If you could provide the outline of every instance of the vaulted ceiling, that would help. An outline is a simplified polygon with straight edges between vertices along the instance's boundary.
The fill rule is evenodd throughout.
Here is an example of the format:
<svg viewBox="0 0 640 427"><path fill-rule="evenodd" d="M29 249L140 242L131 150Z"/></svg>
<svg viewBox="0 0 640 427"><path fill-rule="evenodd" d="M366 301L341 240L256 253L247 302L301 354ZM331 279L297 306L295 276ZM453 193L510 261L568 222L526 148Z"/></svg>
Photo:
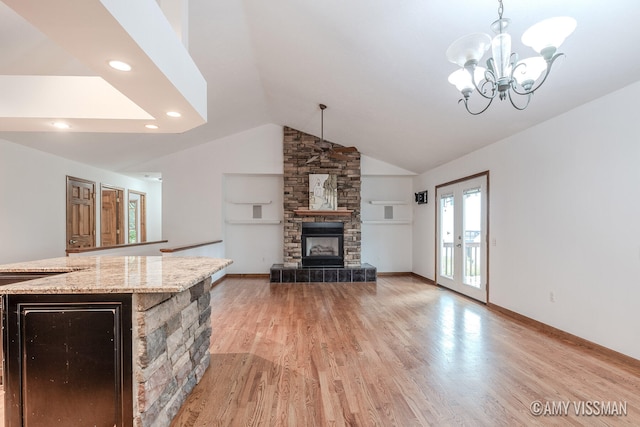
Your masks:
<svg viewBox="0 0 640 427"><path fill-rule="evenodd" d="M268 123L288 126L320 136L320 102L328 106L324 114L324 138L341 145L356 146L364 154L419 173L525 129L634 82L640 80L640 56L636 54L640 40L640 1L605 2L593 0L546 0L526 1L504 0L504 16L512 20L509 31L514 40L514 50L524 57L534 52L520 43L520 35L531 25L550 16L573 16L579 25L560 50L567 54L557 62L548 80L524 111L517 111L506 101L496 101L483 115L471 116L458 104L459 94L446 78L457 68L444 57L449 43L472 32L490 33L489 25L497 18L498 0L405 0L401 1L359 0L350 1L328 0L162 0L188 4L187 39L188 52L207 83L207 122L183 133L164 133L145 130L136 133L126 126L102 124L100 132L19 130L0 121L0 138L116 172L136 172L136 166L148 160ZM0 5L0 88L3 76L94 76L97 71L77 52L82 39L75 31L92 24L91 18L78 14L77 26L66 24L67 42L76 38L75 48L64 45L8 6L16 1L8 0ZM6 87L0 95L0 112L22 100ZM141 95L139 90L134 101L146 111L158 102L153 94ZM19 0L36 9L43 2L69 6L69 0ZM115 0L101 0L105 3L119 3ZM146 79L152 86L158 80ZM109 46L108 39L98 45ZM149 96L146 103L139 96Z"/></svg>

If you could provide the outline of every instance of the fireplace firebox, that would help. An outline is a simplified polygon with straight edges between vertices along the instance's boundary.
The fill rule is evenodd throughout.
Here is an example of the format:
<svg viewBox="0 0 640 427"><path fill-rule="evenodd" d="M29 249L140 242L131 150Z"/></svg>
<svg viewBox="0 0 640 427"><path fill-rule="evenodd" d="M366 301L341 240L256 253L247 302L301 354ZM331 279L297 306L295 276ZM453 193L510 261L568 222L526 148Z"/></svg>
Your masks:
<svg viewBox="0 0 640 427"><path fill-rule="evenodd" d="M344 267L344 247L343 243L344 235L344 224L340 222L302 222L302 267L316 267L320 266L335 267Z"/></svg>

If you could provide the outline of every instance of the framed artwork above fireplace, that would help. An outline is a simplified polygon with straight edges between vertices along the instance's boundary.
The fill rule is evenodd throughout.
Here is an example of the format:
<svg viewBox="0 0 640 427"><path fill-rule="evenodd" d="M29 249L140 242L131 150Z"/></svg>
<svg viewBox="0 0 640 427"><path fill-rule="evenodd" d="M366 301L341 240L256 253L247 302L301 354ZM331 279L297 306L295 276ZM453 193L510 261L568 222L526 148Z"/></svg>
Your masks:
<svg viewBox="0 0 640 427"><path fill-rule="evenodd" d="M309 210L337 210L337 175L333 174L309 174Z"/></svg>

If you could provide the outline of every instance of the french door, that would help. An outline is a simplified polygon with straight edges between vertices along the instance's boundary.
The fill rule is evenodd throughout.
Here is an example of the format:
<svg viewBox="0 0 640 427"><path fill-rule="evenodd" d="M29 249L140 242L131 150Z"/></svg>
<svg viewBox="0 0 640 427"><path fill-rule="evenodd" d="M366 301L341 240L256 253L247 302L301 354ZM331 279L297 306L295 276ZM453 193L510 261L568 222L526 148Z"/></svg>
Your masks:
<svg viewBox="0 0 640 427"><path fill-rule="evenodd" d="M487 234L488 230L487 213L488 208L487 185L488 172L477 176L436 187L437 213L436 229L438 240L436 251L437 269L437 283L443 286L485 303L487 302Z"/></svg>

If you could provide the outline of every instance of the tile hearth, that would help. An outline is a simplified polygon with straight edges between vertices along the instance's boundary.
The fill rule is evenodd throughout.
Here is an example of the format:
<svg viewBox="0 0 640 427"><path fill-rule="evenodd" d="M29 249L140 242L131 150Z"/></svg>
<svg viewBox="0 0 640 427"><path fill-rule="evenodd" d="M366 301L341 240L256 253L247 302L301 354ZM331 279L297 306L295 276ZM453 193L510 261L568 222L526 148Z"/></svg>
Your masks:
<svg viewBox="0 0 640 427"><path fill-rule="evenodd" d="M376 282L377 278L377 268L366 263L356 267L286 267L282 264L274 264L270 270L270 283L286 283L337 282Z"/></svg>

